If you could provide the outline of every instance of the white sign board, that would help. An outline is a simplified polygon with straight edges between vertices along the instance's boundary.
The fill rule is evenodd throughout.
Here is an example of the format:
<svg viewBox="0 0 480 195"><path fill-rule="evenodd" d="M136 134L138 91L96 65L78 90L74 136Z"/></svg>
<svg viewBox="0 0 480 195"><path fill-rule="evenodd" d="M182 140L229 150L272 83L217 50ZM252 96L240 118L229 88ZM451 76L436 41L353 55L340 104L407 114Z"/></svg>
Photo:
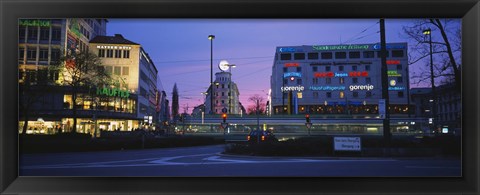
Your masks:
<svg viewBox="0 0 480 195"><path fill-rule="evenodd" d="M334 137L334 150L337 151L361 151L361 138L359 137Z"/></svg>
<svg viewBox="0 0 480 195"><path fill-rule="evenodd" d="M379 111L380 118L383 118L381 119L385 118L386 112L385 99L379 99L379 105L378 103Z"/></svg>

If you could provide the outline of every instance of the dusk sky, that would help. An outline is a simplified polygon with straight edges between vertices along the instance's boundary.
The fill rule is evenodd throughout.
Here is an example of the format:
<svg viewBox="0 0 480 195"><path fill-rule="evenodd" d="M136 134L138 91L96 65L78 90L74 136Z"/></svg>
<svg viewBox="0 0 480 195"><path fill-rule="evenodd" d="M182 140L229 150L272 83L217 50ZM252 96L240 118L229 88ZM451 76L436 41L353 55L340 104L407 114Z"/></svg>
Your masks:
<svg viewBox="0 0 480 195"><path fill-rule="evenodd" d="M107 26L107 35L121 34L127 39L140 44L151 57L159 71L158 75L161 81L161 87L167 94L167 98L171 101L173 85L177 83L180 97L179 104L181 113L189 104L187 113L191 113L193 107L203 103L204 97L201 93L206 91L210 81L210 41L207 36L211 34L216 36L213 42L213 73L219 72L218 63L222 60L227 60L231 64L238 66L232 70L233 81L237 83L240 93L240 101L246 107L251 104L247 99L256 93L267 99L267 94L270 87L270 78L276 46L283 46L379 43L380 37L378 19L292 19L288 20L282 19L109 19ZM402 27L412 24L413 19L386 19L386 42L409 42L405 35L402 35ZM421 61L410 68L410 72L418 70L417 66L424 66L425 62Z"/></svg>

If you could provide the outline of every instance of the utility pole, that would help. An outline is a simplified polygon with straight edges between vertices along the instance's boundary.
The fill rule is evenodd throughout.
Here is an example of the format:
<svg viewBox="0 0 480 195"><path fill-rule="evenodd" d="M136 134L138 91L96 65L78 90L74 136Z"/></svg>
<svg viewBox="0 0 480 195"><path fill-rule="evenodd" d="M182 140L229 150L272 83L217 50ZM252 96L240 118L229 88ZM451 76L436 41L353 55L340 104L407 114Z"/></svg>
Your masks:
<svg viewBox="0 0 480 195"><path fill-rule="evenodd" d="M381 44L381 48L380 52L381 56L381 67L382 97L385 101L385 117L383 121L383 131L384 141L388 149L390 146L391 135L390 128L389 101L388 80L387 70L388 70L386 62L387 51L386 47L385 28L385 24L384 19L380 19L380 28Z"/></svg>

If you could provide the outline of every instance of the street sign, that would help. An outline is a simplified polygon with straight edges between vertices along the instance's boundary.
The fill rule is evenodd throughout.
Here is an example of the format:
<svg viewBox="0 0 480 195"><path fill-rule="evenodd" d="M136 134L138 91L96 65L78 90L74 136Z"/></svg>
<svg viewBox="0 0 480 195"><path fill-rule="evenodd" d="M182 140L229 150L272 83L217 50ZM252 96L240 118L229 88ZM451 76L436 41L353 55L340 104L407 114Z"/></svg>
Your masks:
<svg viewBox="0 0 480 195"><path fill-rule="evenodd" d="M228 123L221 123L221 127L224 129L226 129L228 127Z"/></svg>
<svg viewBox="0 0 480 195"><path fill-rule="evenodd" d="M227 108L225 106L222 110L222 113L227 113Z"/></svg>
<svg viewBox="0 0 480 195"><path fill-rule="evenodd" d="M334 137L334 150L337 151L361 151L361 138L359 137Z"/></svg>
<svg viewBox="0 0 480 195"><path fill-rule="evenodd" d="M379 105L378 103L379 111L380 118L384 119L386 114L386 112L385 99L379 99Z"/></svg>
<svg viewBox="0 0 480 195"><path fill-rule="evenodd" d="M312 124L313 123L305 123L306 126L309 130L311 128Z"/></svg>

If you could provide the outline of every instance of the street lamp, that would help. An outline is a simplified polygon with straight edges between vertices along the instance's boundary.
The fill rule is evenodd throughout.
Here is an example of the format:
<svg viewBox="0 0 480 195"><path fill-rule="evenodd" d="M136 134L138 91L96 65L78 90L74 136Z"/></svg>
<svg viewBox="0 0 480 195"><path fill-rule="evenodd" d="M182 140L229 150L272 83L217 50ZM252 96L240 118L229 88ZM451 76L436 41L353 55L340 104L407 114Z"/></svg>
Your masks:
<svg viewBox="0 0 480 195"><path fill-rule="evenodd" d="M213 90L213 39L215 39L215 36L213 35L209 35L208 38L211 42L211 67L210 82L211 80L210 84L211 88L210 95L211 93L210 108L211 106L210 110L210 114L213 114L213 92L212 94Z"/></svg>
<svg viewBox="0 0 480 195"><path fill-rule="evenodd" d="M429 101L432 102L433 106L432 111L432 125L434 130L435 130L435 126L436 108L436 102L435 104L436 95L434 79L433 64L433 53L432 42L431 29L429 28L423 31L424 36L425 35L428 35L429 37L430 55L430 70L431 76L432 94L432 99L434 99Z"/></svg>
<svg viewBox="0 0 480 195"><path fill-rule="evenodd" d="M229 66L230 77L229 84L229 94L231 94L227 97L229 97L229 113L232 114L232 109L233 107L231 101L233 100L232 96L233 98L232 89L231 91L232 87L231 82L232 78L232 74L231 72L232 68L234 68L237 66L234 64L227 64L227 66Z"/></svg>

